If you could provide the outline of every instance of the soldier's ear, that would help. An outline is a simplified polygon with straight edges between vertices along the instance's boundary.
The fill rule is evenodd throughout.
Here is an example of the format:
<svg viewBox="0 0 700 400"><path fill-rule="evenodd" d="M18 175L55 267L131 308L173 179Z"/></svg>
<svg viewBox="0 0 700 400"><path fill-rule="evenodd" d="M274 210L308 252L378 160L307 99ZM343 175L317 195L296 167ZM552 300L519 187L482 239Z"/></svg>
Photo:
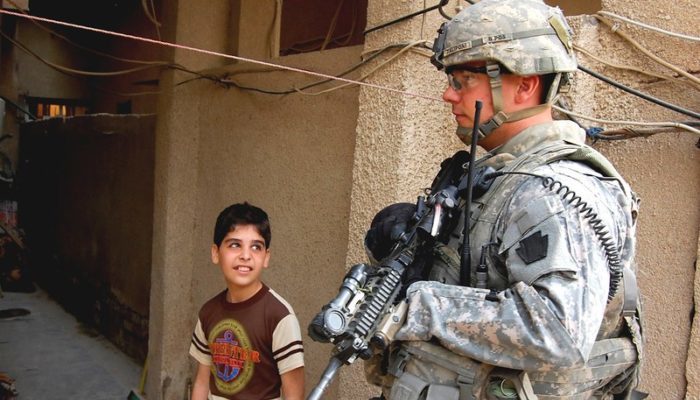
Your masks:
<svg viewBox="0 0 700 400"><path fill-rule="evenodd" d="M541 93L543 89L542 86L543 81L540 76L534 75L530 76L518 76L518 80L515 95L515 99L516 103L526 104L531 102L540 103Z"/></svg>

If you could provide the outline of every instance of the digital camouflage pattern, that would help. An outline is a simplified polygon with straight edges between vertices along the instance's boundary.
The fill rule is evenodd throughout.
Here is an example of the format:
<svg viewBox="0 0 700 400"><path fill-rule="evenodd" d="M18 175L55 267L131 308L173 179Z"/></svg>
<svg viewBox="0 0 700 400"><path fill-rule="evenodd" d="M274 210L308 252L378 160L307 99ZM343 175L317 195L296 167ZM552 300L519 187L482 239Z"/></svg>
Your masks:
<svg viewBox="0 0 700 400"><path fill-rule="evenodd" d="M581 213L559 194L545 187L541 178L522 175L505 175L496 179L489 192L473 203L470 236L472 248L472 283L477 282L476 265L484 248L488 277L482 288L458 286L461 223L455 230L451 243L436 248L431 280L414 283L408 289L409 310L406 322L396 336L404 349L426 342L436 343L461 359L456 365L475 365L470 384L462 376L460 390L478 398L484 398L488 382L483 381L492 368L527 371L534 391L543 400L555 395L568 399L604 398L591 396L594 391L624 371L633 379L639 350L629 338L619 338L625 327L622 312L623 288L607 303L610 280L605 253L590 224ZM621 256L621 264L630 272L634 267L636 201L627 184L619 178L607 179L597 170L607 169L605 176L619 176L601 156L595 161L584 163L570 160L572 149L584 148L585 132L571 121L559 121L529 127L478 163L504 171L519 171L552 177L572 190L590 206L607 228ZM454 371L445 375L445 368L436 366L436 361L410 355L403 370L427 383L456 382ZM405 384L390 377L380 382L374 369L374 382L393 389L390 399L403 399L396 387ZM637 321L632 316L630 329L639 334ZM533 248L541 250L544 244L545 255L529 252ZM640 336L634 338L641 347Z"/></svg>
<svg viewBox="0 0 700 400"><path fill-rule="evenodd" d="M577 67L571 39L571 30L559 8L549 7L539 0L483 0L466 8L443 27L445 34L443 50L436 54L438 60L446 67L462 64L472 61L495 60L505 66L512 72L519 75L541 75L557 72L574 72Z"/></svg>

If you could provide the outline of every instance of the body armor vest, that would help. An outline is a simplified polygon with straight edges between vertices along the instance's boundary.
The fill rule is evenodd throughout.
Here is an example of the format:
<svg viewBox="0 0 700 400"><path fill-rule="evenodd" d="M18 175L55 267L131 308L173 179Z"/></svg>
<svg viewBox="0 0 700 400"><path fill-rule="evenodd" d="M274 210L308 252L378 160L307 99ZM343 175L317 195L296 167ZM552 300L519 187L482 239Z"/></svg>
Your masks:
<svg viewBox="0 0 700 400"><path fill-rule="evenodd" d="M435 398L460 400L490 398L486 394L489 377L498 376L515 383L516 398L545 400L568 399L612 398L613 392L619 400L628 397L638 378L642 349L640 314L634 271L625 267L617 292L608 303L602 325L586 365L579 368L546 372L503 371L451 353L437 344L408 342L404 344L394 354L388 371L400 379L394 380L390 398L406 400ZM479 277L475 268L471 269L471 286L482 287L498 291L506 289L509 285L504 265L500 261L500 255L512 245L507 233L501 238L496 237L503 211L513 194L513 190L503 191L503 187L516 187L526 180L526 176L507 172L521 172L532 173L537 167L561 160L569 160L584 163L606 177L617 178L623 188L625 196L618 196L621 208L636 217L637 198L611 164L600 154L586 145L557 140L539 145L517 158L497 167L503 174L496 178L489 190L480 198L472 202L469 228L472 253L477 258L484 250L488 273ZM459 285L460 253L464 216L464 212L445 245L440 243L435 247L435 258L429 279L455 285ZM488 165L494 161L488 156L477 161L475 168ZM528 285L537 277L519 277ZM439 378L431 376L431 371L440 370Z"/></svg>

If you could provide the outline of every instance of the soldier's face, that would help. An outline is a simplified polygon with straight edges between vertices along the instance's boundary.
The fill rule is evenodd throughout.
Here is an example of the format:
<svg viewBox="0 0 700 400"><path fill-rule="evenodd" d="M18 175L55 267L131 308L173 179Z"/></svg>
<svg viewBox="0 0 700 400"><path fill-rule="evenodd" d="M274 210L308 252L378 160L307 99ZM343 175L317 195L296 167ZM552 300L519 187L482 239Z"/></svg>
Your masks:
<svg viewBox="0 0 700 400"><path fill-rule="evenodd" d="M448 74L448 85L443 94L443 100L451 105L452 112L458 125L467 128L471 128L474 123L475 102L480 99L483 103L482 116L491 115L493 114L492 110L491 91L488 78L486 74L457 70Z"/></svg>
<svg viewBox="0 0 700 400"><path fill-rule="evenodd" d="M495 113L493 105L491 88L487 73L456 69L448 74L448 85L442 96L443 100L451 105L452 112L458 125L462 127L471 129L474 124L475 102L479 99L483 104L480 119L482 122L492 117ZM512 93L510 82L512 75L508 74L501 74L502 85L503 103L504 109L508 109L510 105L510 101L509 93ZM484 64L465 64L469 69L484 69Z"/></svg>

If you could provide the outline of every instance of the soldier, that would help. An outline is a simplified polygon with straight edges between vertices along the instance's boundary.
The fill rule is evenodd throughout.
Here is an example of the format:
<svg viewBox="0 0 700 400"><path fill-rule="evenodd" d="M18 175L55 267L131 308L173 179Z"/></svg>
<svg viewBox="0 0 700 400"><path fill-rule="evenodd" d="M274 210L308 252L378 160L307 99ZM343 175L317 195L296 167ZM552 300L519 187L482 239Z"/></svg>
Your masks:
<svg viewBox="0 0 700 400"><path fill-rule="evenodd" d="M628 185L605 158L585 144L585 132L572 121L554 121L550 107L557 95L568 88L570 75L577 69L570 29L560 10L537 0L483 0L465 9L439 29L432 62L447 74L448 85L443 94L459 126L457 134L468 145L471 141L476 99L484 103L477 143L489 152L472 167L480 169L489 167L498 172L485 174L493 180L487 191L471 202L468 241L474 261L466 282L460 283L464 222L464 211L451 235L431 246L430 267L425 279L409 286L406 295L409 307L407 319L390 350L367 362L367 380L383 387L383 397L391 400L434 399L613 399L644 398L635 388L638 382L642 342L634 268L635 228L638 200ZM386 246L386 220L393 224L411 214L402 205L379 213L366 237L370 257L380 259Z"/></svg>

